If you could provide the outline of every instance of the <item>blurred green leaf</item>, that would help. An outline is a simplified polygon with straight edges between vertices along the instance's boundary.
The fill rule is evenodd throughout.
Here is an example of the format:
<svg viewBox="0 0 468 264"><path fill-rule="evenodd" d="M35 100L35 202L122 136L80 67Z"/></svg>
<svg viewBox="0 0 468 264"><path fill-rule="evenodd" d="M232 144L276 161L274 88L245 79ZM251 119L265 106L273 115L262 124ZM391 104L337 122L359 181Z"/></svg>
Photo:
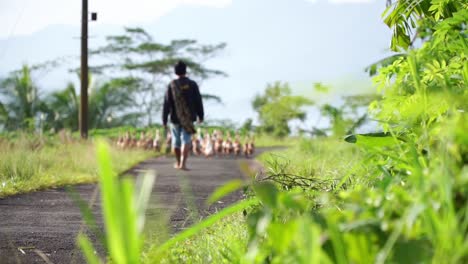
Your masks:
<svg viewBox="0 0 468 264"><path fill-rule="evenodd" d="M366 147L384 147L393 146L400 143L400 140L394 138L394 137L387 133L372 133L368 134L363 134L349 135L345 137L345 141L349 143L354 143L361 146Z"/></svg>
<svg viewBox="0 0 468 264"><path fill-rule="evenodd" d="M262 182L264 183L258 183L253 186L255 193L258 198L263 204L271 209L275 209L277 206L278 195L278 191L275 185L271 183L267 182Z"/></svg>
<svg viewBox="0 0 468 264"><path fill-rule="evenodd" d="M207 200L207 205L210 205L228 195L240 189L245 186L244 182L238 178L227 183L222 186L217 188L210 196Z"/></svg>
<svg viewBox="0 0 468 264"><path fill-rule="evenodd" d="M399 240L395 243L393 257L392 255L392 260L396 263L427 263L431 262L432 254L431 246L428 240L421 239L419 240Z"/></svg>

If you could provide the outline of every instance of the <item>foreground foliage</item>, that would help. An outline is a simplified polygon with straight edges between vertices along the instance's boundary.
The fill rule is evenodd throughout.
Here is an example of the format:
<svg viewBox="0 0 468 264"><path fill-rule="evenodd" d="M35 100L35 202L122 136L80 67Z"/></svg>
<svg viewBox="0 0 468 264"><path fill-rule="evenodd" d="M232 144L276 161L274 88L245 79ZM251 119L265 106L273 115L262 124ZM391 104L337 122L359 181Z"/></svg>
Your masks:
<svg viewBox="0 0 468 264"><path fill-rule="evenodd" d="M97 148L97 156L99 163L99 179L103 212L105 227L105 241L106 251L113 263L121 264L132 263L139 263L141 251L143 244L142 234L144 223L146 207L151 193L155 178L153 174L148 174L140 178L139 190L135 191L135 186L132 178L128 177L121 179L112 167L111 158L108 147L105 143L99 142ZM95 255L95 251L90 240L84 234L80 234L78 240L86 259L90 263L100 263L99 258Z"/></svg>
<svg viewBox="0 0 468 264"><path fill-rule="evenodd" d="M401 57L381 69L375 80L384 95L383 99L370 104L371 115L380 120L385 133L370 135L354 135L347 140L361 147L364 157L361 162L365 170L357 171L351 169L343 171L338 182L317 191L312 181L309 187L295 184L291 187L282 183L278 186L291 191L280 191L276 185L270 185L268 195L260 197L264 206L249 216L251 234L249 250L245 255L247 260L254 263L360 263L466 263L468 259L468 186L467 153L468 141L466 124L468 71L466 32L468 13L465 3L457 1L420 1L409 6L410 1L397 1L389 18L422 17L418 30L432 32L424 36L424 43L420 49L408 51L407 56ZM397 26L395 40L404 37L398 28L401 21L386 22ZM282 167L279 176L287 171ZM403 17L401 12L410 12ZM275 169L270 174L278 174Z"/></svg>

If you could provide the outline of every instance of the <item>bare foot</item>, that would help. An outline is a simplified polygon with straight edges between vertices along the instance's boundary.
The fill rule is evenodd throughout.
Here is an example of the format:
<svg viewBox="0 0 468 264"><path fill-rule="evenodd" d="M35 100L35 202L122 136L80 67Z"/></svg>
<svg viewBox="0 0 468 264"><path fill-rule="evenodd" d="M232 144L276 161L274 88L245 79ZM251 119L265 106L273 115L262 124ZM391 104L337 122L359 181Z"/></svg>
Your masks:
<svg viewBox="0 0 468 264"><path fill-rule="evenodd" d="M173 167L175 168L173 169L180 169L180 167L178 163L174 163Z"/></svg>

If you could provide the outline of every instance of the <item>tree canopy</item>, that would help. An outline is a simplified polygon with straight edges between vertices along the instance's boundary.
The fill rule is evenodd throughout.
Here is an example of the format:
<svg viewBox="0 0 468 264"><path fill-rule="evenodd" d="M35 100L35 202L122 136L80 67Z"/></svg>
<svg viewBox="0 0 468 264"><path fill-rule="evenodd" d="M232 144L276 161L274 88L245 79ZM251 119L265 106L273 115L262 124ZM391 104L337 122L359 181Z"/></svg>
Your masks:
<svg viewBox="0 0 468 264"><path fill-rule="evenodd" d="M292 91L287 83L277 82L273 84L269 84L263 94L257 95L252 102L253 109L258 112L262 131L281 137L286 136L291 132L289 124L290 121L297 120L304 121L306 118L306 112L303 107L313 105L312 101L302 96L298 96L292 95Z"/></svg>

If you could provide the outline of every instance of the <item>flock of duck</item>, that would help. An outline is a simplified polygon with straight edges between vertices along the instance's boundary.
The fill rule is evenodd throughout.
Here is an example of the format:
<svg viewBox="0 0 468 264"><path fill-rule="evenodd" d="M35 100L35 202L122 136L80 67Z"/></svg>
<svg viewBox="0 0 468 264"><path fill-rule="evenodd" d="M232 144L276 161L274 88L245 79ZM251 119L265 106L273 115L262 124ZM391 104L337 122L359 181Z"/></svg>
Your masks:
<svg viewBox="0 0 468 264"><path fill-rule="evenodd" d="M208 132L202 133L201 129L198 129L197 133L192 136L191 152L195 155L204 155L205 157L222 156L229 156L233 155L237 156L244 155L248 157L254 154L255 150L254 135L247 136L242 143L239 133L232 137L230 132L228 132L224 135L222 131L214 130L211 134ZM164 142L165 152L170 154L172 140L170 131L167 131L165 139L162 139L160 133L160 129L155 129L154 138L151 132L141 132L139 137L134 133L126 132L123 136L119 136L116 143L117 147L124 149L135 148L139 148L147 150L153 150L160 153L163 149L163 140Z"/></svg>

